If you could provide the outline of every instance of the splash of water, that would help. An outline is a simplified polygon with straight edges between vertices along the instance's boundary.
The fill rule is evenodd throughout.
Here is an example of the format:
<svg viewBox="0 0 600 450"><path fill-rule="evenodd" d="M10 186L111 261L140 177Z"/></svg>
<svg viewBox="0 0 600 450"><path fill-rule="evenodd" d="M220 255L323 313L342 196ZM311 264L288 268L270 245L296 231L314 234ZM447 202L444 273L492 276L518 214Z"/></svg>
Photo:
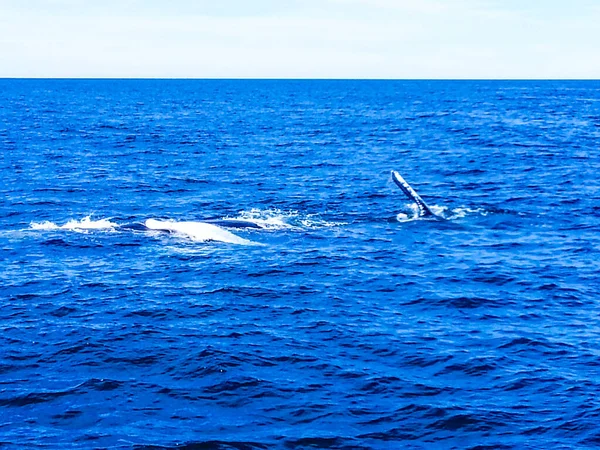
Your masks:
<svg viewBox="0 0 600 450"><path fill-rule="evenodd" d="M284 211L276 208L266 209L253 208L249 210L242 211L235 217L225 217L222 219L233 220L243 220L252 222L267 230L277 230L281 229L300 230L307 228L337 227L346 223L329 221L323 219L317 214L310 214L302 213L296 210Z"/></svg>
<svg viewBox="0 0 600 450"><path fill-rule="evenodd" d="M80 220L71 219L62 226L50 221L36 222L30 222L30 228L34 230L60 230L58 229L83 232L89 230L113 230L119 226L109 220L111 219L106 219L92 220L91 216L87 216Z"/></svg>
<svg viewBox="0 0 600 450"><path fill-rule="evenodd" d="M455 220L460 219L472 214L487 215L487 212L482 208L458 208L450 209L446 206L430 205L431 211L437 216L447 220ZM420 220L425 219L419 215L419 210L416 204L412 203L407 205L406 206L407 212L401 212L397 214L396 218L398 222L409 222L415 220Z"/></svg>

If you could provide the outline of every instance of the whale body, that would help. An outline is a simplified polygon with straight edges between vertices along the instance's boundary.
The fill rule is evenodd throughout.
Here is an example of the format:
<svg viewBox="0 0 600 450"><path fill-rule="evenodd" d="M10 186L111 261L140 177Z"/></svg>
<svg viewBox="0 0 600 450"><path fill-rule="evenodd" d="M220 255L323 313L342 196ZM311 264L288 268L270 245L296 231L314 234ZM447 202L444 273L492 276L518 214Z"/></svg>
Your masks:
<svg viewBox="0 0 600 450"><path fill-rule="evenodd" d="M210 241L217 241L235 244L248 245L254 245L254 243L238 236L214 224L202 222L186 222L164 221L153 219L148 219L145 223L146 229L165 231L187 236L193 240L201 242Z"/></svg>

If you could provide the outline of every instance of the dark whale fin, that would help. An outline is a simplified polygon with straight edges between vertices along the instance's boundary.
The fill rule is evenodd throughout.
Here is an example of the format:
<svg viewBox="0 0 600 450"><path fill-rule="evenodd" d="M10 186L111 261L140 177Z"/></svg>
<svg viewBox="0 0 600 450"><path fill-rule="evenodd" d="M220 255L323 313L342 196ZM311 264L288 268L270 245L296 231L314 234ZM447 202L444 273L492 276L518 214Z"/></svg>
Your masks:
<svg viewBox="0 0 600 450"><path fill-rule="evenodd" d="M203 220L202 222L228 228L256 228L261 229L265 227L255 222L241 219L210 219L208 220Z"/></svg>
<svg viewBox="0 0 600 450"><path fill-rule="evenodd" d="M419 212L419 217L436 217L436 216L415 190L410 186L398 172L391 170L392 178L395 183L409 199L413 201L417 205Z"/></svg>

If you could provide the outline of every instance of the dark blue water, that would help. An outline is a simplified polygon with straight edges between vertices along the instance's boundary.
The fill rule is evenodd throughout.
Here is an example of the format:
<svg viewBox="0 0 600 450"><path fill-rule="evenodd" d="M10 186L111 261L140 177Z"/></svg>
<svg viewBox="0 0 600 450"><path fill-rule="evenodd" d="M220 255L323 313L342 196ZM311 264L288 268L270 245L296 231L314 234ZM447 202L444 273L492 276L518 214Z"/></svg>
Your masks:
<svg viewBox="0 0 600 450"><path fill-rule="evenodd" d="M600 152L600 82L252 81L194 81L0 80L0 444L8 448L480 448L593 448L600 445ZM444 220L418 220L413 205L390 180L390 169L397 169ZM203 219L248 219L262 228L228 230L202 225ZM164 220L181 232L147 230L147 219Z"/></svg>

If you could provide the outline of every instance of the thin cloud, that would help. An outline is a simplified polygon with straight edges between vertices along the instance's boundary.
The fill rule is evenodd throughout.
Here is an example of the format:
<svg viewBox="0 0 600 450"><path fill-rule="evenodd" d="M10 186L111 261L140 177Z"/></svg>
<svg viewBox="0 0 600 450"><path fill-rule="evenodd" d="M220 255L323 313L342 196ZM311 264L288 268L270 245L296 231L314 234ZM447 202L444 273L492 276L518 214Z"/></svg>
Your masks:
<svg viewBox="0 0 600 450"><path fill-rule="evenodd" d="M397 11L422 13L431 14L439 14L449 10L449 5L440 1L428 0L328 0L332 3L337 4L352 4L370 8L380 8Z"/></svg>

